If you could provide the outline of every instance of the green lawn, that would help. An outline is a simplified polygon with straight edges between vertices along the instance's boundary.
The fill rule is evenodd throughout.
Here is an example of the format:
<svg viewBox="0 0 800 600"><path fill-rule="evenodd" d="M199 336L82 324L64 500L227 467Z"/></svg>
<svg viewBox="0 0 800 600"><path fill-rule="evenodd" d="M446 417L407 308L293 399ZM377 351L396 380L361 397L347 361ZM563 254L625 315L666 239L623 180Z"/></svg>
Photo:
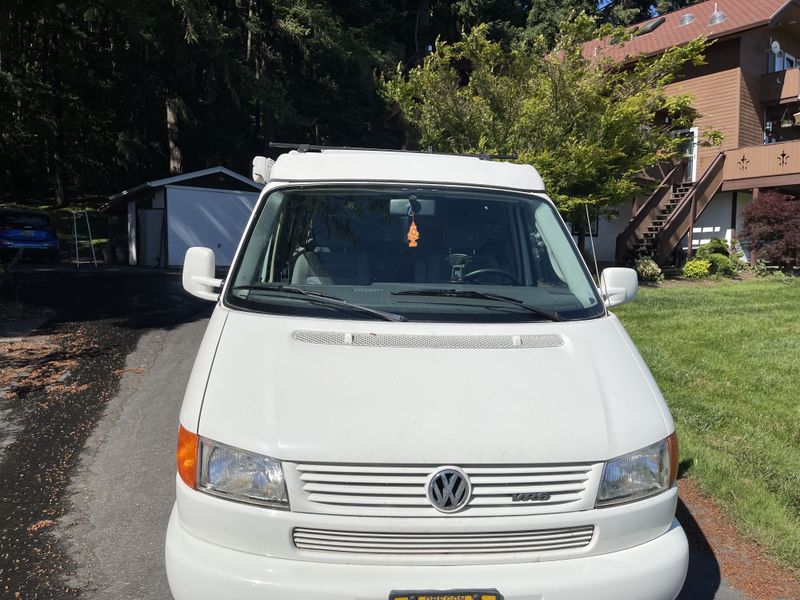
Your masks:
<svg viewBox="0 0 800 600"><path fill-rule="evenodd" d="M615 309L652 371L676 419L685 474L695 480L705 492L717 500L743 534L764 545L778 559L800 574L800 278L784 281L770 278L735 281L668 284L662 287L641 289L637 301Z"/></svg>

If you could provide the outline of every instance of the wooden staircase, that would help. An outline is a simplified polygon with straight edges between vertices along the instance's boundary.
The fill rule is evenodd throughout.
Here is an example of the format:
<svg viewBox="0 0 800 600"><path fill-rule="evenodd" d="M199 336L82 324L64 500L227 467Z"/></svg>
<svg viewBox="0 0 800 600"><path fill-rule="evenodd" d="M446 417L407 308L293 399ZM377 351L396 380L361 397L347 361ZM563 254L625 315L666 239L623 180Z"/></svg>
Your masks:
<svg viewBox="0 0 800 600"><path fill-rule="evenodd" d="M662 173L666 172L650 196L633 211L631 218L625 229L617 236L616 245L616 259L619 264L633 265L636 259L646 256L651 256L655 249L655 241L661 228L674 208L675 200L680 200L673 195L678 185L682 184L686 166L686 161L681 161L661 169Z"/></svg>
<svg viewBox="0 0 800 600"><path fill-rule="evenodd" d="M641 237L636 238L633 245L633 254L635 260L646 258L658 260L658 237L663 227L676 208L680 205L693 186L692 182L684 182L673 184L671 193L665 203L661 204L655 217L641 234Z"/></svg>
<svg viewBox="0 0 800 600"><path fill-rule="evenodd" d="M724 171L725 153L721 151L680 201L678 205L671 210L656 237L657 249L656 262L662 264L679 249L683 237L689 234L689 242L688 259L692 256L691 239L691 233L697 218L705 209L714 196L722 187Z"/></svg>
<svg viewBox="0 0 800 600"><path fill-rule="evenodd" d="M682 239L693 227L697 216L702 212L722 185L725 154L721 151L701 176L694 184L682 181L686 166L683 161L674 166L651 195L633 214L630 221L623 232L618 235L616 246L617 263L632 265L637 259L650 258L661 265L674 254Z"/></svg>

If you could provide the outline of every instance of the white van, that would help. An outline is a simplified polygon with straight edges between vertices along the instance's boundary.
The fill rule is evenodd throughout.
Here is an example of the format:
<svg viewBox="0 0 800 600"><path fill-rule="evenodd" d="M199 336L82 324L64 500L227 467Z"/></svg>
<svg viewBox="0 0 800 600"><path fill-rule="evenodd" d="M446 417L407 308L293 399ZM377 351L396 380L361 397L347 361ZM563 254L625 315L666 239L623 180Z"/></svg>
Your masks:
<svg viewBox="0 0 800 600"><path fill-rule="evenodd" d="M182 283L190 293L217 303L197 356L180 415L176 501L166 537L166 564L171 591L178 600L223 599L439 600L444 599L674 599L687 572L688 542L675 517L678 454L673 420L650 372L610 307L632 299L637 291L636 273L630 269L606 268L598 290L534 168L473 157L379 151L290 151L275 162L226 280L214 279L214 251L192 247L186 256Z"/></svg>

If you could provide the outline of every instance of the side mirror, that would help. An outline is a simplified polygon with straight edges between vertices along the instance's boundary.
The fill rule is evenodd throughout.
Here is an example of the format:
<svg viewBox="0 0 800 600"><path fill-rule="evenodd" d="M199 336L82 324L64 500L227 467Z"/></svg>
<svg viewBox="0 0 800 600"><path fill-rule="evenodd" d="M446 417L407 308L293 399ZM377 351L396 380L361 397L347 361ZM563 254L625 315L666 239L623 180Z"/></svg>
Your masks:
<svg viewBox="0 0 800 600"><path fill-rule="evenodd" d="M219 300L219 292L215 291L221 287L223 280L215 277L215 256L212 249L201 247L193 247L188 249L185 256L182 274L182 283L185 290L196 297L207 300L215 301Z"/></svg>
<svg viewBox="0 0 800 600"><path fill-rule="evenodd" d="M638 290L638 276L636 271L630 268L610 267L602 270L600 281L600 291L607 307L613 307L631 301L636 297Z"/></svg>

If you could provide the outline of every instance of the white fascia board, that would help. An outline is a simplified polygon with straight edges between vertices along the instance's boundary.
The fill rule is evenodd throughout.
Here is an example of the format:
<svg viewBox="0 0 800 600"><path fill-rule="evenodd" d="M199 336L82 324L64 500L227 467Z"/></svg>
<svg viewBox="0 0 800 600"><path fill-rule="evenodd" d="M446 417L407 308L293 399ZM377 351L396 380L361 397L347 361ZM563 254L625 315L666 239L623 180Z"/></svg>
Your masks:
<svg viewBox="0 0 800 600"><path fill-rule="evenodd" d="M157 187L171 185L185 181L218 173L221 173L248 185L256 190L260 191L263 186L250 179L247 178L224 167L219 166L197 171L187 173L149 182L148 183L150 187Z"/></svg>

